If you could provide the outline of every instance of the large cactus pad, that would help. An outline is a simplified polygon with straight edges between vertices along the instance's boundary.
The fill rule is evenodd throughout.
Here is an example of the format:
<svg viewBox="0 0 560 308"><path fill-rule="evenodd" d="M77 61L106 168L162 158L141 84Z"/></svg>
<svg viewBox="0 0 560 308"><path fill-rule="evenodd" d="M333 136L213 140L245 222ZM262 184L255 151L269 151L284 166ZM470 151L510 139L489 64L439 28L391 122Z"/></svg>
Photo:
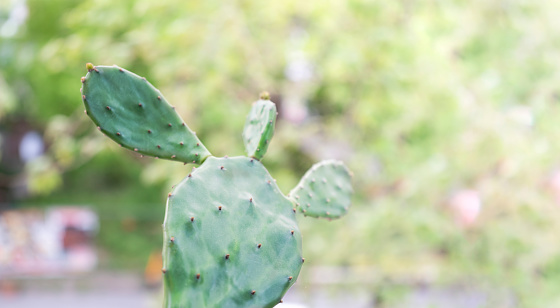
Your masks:
<svg viewBox="0 0 560 308"><path fill-rule="evenodd" d="M352 187L351 184L351 174L342 162L331 160L327 160L316 164L304 175L300 182L290 193L290 198L299 206L299 210L306 216L328 218L338 218L342 216L346 213L351 202Z"/></svg>
<svg viewBox="0 0 560 308"><path fill-rule="evenodd" d="M86 112L104 134L124 147L140 153L161 158L191 163L202 163L210 154L194 133L188 127L159 91L144 78L116 66L95 66L88 64L88 74L82 78L82 98L86 108Z"/></svg>
<svg viewBox="0 0 560 308"><path fill-rule="evenodd" d="M292 202L283 195L268 172L259 161L249 157L221 158L210 157L175 187L169 197L164 224L163 266L165 290L165 307L272 307L277 304L288 289L296 280L302 265L301 235L297 225Z"/></svg>

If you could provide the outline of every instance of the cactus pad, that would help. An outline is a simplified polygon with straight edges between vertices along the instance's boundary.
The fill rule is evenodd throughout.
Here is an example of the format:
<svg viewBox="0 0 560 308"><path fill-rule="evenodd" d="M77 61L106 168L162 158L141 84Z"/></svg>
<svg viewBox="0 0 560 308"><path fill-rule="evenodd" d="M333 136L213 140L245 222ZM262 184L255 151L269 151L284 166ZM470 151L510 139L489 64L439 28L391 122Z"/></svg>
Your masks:
<svg viewBox="0 0 560 308"><path fill-rule="evenodd" d="M352 192L351 179L351 174L342 162L331 160L316 163L303 177L298 185L291 191L289 196L298 206L300 212L304 213L305 216L329 218L338 218L342 216L347 212L350 202Z"/></svg>
<svg viewBox="0 0 560 308"><path fill-rule="evenodd" d="M86 108L86 112L102 132L122 146L140 153L160 158L192 163L202 163L210 154L194 133L188 127L170 104L165 99L161 93L144 78L116 66L94 66L88 63L88 74L82 78L82 98Z"/></svg>
<svg viewBox="0 0 560 308"><path fill-rule="evenodd" d="M165 307L274 307L298 277L302 264L301 235L297 225L292 202L282 194L268 172L258 160L246 157L224 158L210 157L176 186L169 196L164 224L163 266L165 290Z"/></svg>
<svg viewBox="0 0 560 308"><path fill-rule="evenodd" d="M265 92L261 94L260 100L256 101L247 117L244 129L243 136L244 143L249 157L253 157L259 160L264 156L266 152L271 139L274 133L275 124L277 112L275 104L269 100L269 95Z"/></svg>

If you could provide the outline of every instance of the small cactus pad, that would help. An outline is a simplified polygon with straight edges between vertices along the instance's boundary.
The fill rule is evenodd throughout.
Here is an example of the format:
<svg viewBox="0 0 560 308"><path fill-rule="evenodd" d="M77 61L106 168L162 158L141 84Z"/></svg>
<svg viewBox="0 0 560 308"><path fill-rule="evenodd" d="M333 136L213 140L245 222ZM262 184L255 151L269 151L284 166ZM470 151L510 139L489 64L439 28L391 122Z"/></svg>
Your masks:
<svg viewBox="0 0 560 308"><path fill-rule="evenodd" d="M224 158L209 157L200 167L193 170L169 195L164 223L163 270L165 293L164 307L272 307L279 303L283 295L297 280L302 264L301 234L297 225L292 202L282 194L268 172L258 160L246 157Z"/></svg>
<svg viewBox="0 0 560 308"><path fill-rule="evenodd" d="M275 104L269 100L269 94L263 91L259 100L254 103L247 117L243 134L243 140L249 157L253 157L259 160L264 156L266 152L271 139L274 133L277 112Z"/></svg>
<svg viewBox="0 0 560 308"><path fill-rule="evenodd" d="M291 191L289 195L292 200L298 207L300 212L304 213L305 216L329 218L338 218L344 215L350 206L352 190L351 181L351 174L344 164L340 161L328 160L315 164L305 174L298 185Z"/></svg>
<svg viewBox="0 0 560 308"><path fill-rule="evenodd" d="M88 115L103 133L124 147L145 155L191 163L202 163L210 154L194 133L188 127L170 104L165 99L162 94L145 79L133 73L116 66L94 66L88 62L87 67L89 72L82 80L82 97Z"/></svg>

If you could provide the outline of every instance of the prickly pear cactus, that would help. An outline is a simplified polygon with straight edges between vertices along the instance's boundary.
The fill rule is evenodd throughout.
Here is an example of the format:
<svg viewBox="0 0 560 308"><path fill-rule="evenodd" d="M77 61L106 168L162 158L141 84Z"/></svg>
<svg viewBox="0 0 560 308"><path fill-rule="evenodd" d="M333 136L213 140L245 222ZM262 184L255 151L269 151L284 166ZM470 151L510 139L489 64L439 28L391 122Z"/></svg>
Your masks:
<svg viewBox="0 0 560 308"><path fill-rule="evenodd" d="M290 193L291 198L299 206L299 210L306 216L326 218L338 218L346 214L351 202L350 197L352 192L351 181L351 174L342 162L331 160L316 163L303 177L300 182Z"/></svg>
<svg viewBox="0 0 560 308"><path fill-rule="evenodd" d="M244 143L249 157L260 159L264 156L268 147L270 141L274 133L275 124L277 112L275 104L271 101L268 93L264 92L260 94L260 99L254 103L252 108L247 118L243 134Z"/></svg>
<svg viewBox="0 0 560 308"><path fill-rule="evenodd" d="M273 134L276 117L276 108L266 93L252 106L242 135L249 157L214 158L158 90L143 78L116 66L95 66L87 63L88 74L82 78L83 85L81 91L87 114L104 134L124 147L146 155L201 165L193 170L169 193L163 227L163 257L164 307L272 307L279 303L286 292L296 281L303 263L302 252L302 237L296 222L297 209L306 216L336 219L347 212L352 191L349 170L339 161L324 161L312 167L287 197L282 194L274 180L260 161L265 154Z"/></svg>
<svg viewBox="0 0 560 308"><path fill-rule="evenodd" d="M85 104L86 112L102 132L107 136L124 147L146 155L185 162L200 163L210 154L197 137L188 127L159 91L144 78L116 66L95 66L88 64L88 74L83 79L82 98Z"/></svg>

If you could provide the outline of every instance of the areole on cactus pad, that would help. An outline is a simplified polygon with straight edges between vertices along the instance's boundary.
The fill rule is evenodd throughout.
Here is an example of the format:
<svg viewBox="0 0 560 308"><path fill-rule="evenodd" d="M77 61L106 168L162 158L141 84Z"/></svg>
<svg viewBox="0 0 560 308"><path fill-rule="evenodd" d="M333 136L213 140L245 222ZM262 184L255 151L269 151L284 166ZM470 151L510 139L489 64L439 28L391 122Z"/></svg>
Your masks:
<svg viewBox="0 0 560 308"><path fill-rule="evenodd" d="M82 78L82 96L87 114L104 134L124 147L146 155L200 165L192 170L169 194L163 226L163 257L164 307L272 307L279 303L286 292L296 282L304 260L302 256L302 237L296 221L297 208L307 216L337 218L347 212L352 191L349 171L340 161L324 161L313 166L287 197L282 194L274 180L260 161L264 156L274 132L276 108L265 92L254 104L247 119L243 134L243 139L249 157L214 158L159 91L144 78L116 66L95 66L87 63L88 74Z"/></svg>

